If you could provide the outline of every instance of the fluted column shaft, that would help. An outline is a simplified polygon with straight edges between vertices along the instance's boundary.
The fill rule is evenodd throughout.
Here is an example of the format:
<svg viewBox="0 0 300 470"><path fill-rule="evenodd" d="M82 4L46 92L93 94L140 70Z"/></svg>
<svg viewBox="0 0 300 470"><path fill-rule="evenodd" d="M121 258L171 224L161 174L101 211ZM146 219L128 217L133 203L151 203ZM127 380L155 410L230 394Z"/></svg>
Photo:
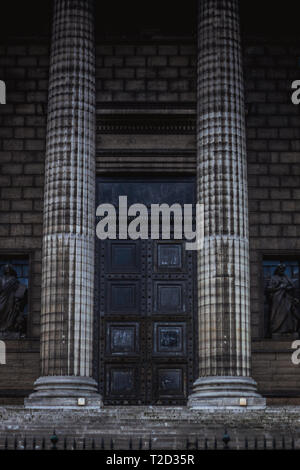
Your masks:
<svg viewBox="0 0 300 470"><path fill-rule="evenodd" d="M91 376L93 299L94 273L94 229L95 185L95 68L93 18L92 2L88 0L56 0L53 25L48 106L47 147L45 176L43 258L42 273L42 312L41 319L42 371L43 375L76 375Z"/></svg>
<svg viewBox="0 0 300 470"><path fill-rule="evenodd" d="M197 144L197 200L204 205L204 247L198 254L198 275L199 375L202 389L206 389L204 395L209 398L208 388L218 388L222 395L222 377L226 377L225 382L232 383L231 377L250 377L250 324L249 279L248 218L244 90L238 8L238 0L199 0L198 35L198 89ZM199 390L199 379L195 384L194 394ZM197 403L192 394L190 403ZM219 377L217 385L212 377Z"/></svg>
<svg viewBox="0 0 300 470"><path fill-rule="evenodd" d="M95 57L93 0L55 0L50 65L45 181L42 275L41 346L41 364L44 390L46 376L90 378L92 374L92 360L94 285L95 149Z"/></svg>

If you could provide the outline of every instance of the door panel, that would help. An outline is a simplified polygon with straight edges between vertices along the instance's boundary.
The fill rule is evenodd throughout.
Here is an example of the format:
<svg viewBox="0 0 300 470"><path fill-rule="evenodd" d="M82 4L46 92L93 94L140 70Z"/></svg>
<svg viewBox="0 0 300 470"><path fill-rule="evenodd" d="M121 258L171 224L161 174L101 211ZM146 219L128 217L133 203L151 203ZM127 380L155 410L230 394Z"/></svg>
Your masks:
<svg viewBox="0 0 300 470"><path fill-rule="evenodd" d="M194 346L195 270L195 252L186 251L183 240L149 240L117 240L97 241L97 268L96 328L99 335L99 344L97 368L101 391L105 404L165 404L185 404L194 378ZM184 181L146 180L98 180L97 204L108 202L117 205L119 195L128 195L128 205L138 202L148 205L152 203L194 203L194 182L190 179Z"/></svg>

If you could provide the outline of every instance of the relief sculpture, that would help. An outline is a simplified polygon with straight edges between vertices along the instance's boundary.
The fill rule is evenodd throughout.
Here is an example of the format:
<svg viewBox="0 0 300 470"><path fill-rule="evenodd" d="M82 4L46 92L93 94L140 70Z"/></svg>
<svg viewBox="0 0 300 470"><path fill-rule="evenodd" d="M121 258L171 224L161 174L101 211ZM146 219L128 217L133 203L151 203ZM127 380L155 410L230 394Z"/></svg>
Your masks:
<svg viewBox="0 0 300 470"><path fill-rule="evenodd" d="M3 269L3 273L0 279L0 337L6 337L17 338L25 335L26 323L24 312L27 302L27 287L18 280L16 272L12 265L7 264Z"/></svg>
<svg viewBox="0 0 300 470"><path fill-rule="evenodd" d="M285 274L286 266L283 264L279 264L275 270L267 286L267 291L269 307L269 321L270 333L272 337L289 336L299 337L300 322L299 301L295 295L295 287L291 279Z"/></svg>

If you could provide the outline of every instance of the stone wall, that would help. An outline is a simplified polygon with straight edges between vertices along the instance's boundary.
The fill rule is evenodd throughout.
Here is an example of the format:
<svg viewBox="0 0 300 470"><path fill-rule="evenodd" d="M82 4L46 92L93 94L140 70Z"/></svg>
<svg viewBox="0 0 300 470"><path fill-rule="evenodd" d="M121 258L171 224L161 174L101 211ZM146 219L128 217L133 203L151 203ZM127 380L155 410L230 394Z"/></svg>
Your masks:
<svg viewBox="0 0 300 470"><path fill-rule="evenodd" d="M300 126L299 107L291 103L291 83L300 78L299 61L300 49L296 41L269 41L265 39L245 39L244 62L247 111L247 134L250 238L251 262L251 301L253 349L253 375L258 381L263 392L270 396L299 396L300 367L291 363L291 340L277 342L273 340L262 341L263 333L263 295L262 260L264 255L269 255L284 259L290 255L299 258L300 254Z"/></svg>
<svg viewBox="0 0 300 470"><path fill-rule="evenodd" d="M0 256L12 255L21 253L30 256L30 276L28 340L14 341L7 340L7 365L1 365L0 386L0 399L2 403L5 396L10 396L12 402L19 400L32 389L32 385L39 372L39 338L41 275L41 244L43 213L42 214L45 147L46 117L48 74L48 44L36 43L27 44L21 40L0 47L0 77L6 82L7 96L7 105L0 105L0 186L1 190L0 209Z"/></svg>
<svg viewBox="0 0 300 470"><path fill-rule="evenodd" d="M108 103L112 102L116 105L123 102L150 103L194 103L196 98L195 93L196 86L195 67L196 56L195 51L195 46L190 44L167 44L157 43L155 44L130 44L126 45L118 44L99 45L96 50L97 55L96 66L97 90L97 104Z"/></svg>

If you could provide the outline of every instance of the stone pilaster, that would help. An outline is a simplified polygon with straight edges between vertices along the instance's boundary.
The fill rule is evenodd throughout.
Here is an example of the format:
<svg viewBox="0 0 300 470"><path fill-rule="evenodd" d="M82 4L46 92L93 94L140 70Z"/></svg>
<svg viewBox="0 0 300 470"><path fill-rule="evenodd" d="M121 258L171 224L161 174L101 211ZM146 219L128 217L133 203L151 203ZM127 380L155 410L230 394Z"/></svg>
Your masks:
<svg viewBox="0 0 300 470"><path fill-rule="evenodd" d="M198 277L199 377L194 384L194 390L189 399L189 406L193 408L228 406L233 407L242 405L241 398L245 399L248 407L263 407L266 401L257 394L255 381L251 377L249 280L248 227L248 214L245 127L244 91L238 7L238 0L199 0L198 37L198 99L197 154L198 203L204 203L205 219L205 230L204 249L198 252Z"/></svg>
<svg viewBox="0 0 300 470"><path fill-rule="evenodd" d="M92 358L94 291L95 175L95 57L93 0L55 0L51 49L45 178L42 284L41 339L41 369L42 375L35 383L35 392L26 400L25 405L31 407L63 406L68 407L78 406L78 398L85 398L85 407L99 407L101 402L96 383L92 377Z"/></svg>

